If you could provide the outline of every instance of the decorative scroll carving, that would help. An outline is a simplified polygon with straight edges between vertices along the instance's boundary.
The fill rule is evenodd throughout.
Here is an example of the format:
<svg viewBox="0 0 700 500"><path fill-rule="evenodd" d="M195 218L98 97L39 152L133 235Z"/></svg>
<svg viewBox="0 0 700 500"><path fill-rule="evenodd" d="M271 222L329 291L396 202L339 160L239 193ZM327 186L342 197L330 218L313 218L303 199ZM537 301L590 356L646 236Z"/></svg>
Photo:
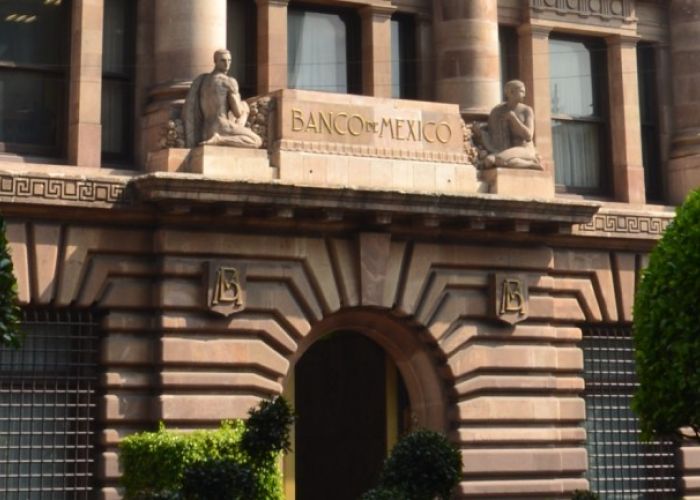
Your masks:
<svg viewBox="0 0 700 500"><path fill-rule="evenodd" d="M262 139L262 149L268 148L270 134L272 131L272 119L276 101L268 96L265 96L248 101L250 109L250 114L246 125Z"/></svg>
<svg viewBox="0 0 700 500"><path fill-rule="evenodd" d="M159 142L160 149L173 148L185 148L185 138L184 127L181 119L178 118L173 120L169 120L166 125L162 128L160 141Z"/></svg>
<svg viewBox="0 0 700 500"><path fill-rule="evenodd" d="M672 217L666 217L642 215L624 214L599 214L595 215L589 223L578 225L578 232L583 233L619 233L627 235L652 236L660 237L672 221Z"/></svg>
<svg viewBox="0 0 700 500"><path fill-rule="evenodd" d="M521 275L508 275L501 273L495 273L492 277L492 292L494 312L494 317L498 320L512 325L517 323L526 319L528 315L528 290L526 277Z"/></svg>
<svg viewBox="0 0 700 500"><path fill-rule="evenodd" d="M634 0L530 0L530 6L533 11L550 12L560 15L568 15L573 14L583 17L596 17L606 20L615 20L627 23L635 22L634 11Z"/></svg>
<svg viewBox="0 0 700 500"><path fill-rule="evenodd" d="M0 174L0 199L6 197L27 199L34 198L42 200L53 200L69 202L96 203L102 203L112 205L126 205L132 203L132 198L126 188L126 182L89 179L82 178L76 179L23 174L18 175L8 174Z"/></svg>

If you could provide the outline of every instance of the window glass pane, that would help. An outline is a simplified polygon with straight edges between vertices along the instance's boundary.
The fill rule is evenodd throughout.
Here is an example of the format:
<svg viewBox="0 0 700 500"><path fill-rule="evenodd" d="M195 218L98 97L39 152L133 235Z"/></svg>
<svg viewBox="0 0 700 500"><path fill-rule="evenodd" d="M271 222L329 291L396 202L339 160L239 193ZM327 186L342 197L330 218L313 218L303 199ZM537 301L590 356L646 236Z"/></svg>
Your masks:
<svg viewBox="0 0 700 500"><path fill-rule="evenodd" d="M552 127L554 158L556 169L555 173L556 183L575 188L598 188L600 184L600 170L599 166L601 154L600 147L600 125L596 123L591 123L553 120Z"/></svg>
<svg viewBox="0 0 700 500"><path fill-rule="evenodd" d="M63 65L67 62L68 8L69 1L51 0L33 0L11 1L0 1L0 61L10 61L19 64L50 66L51 70L64 71Z"/></svg>
<svg viewBox="0 0 700 500"><path fill-rule="evenodd" d="M550 52L550 91L553 114L563 114L575 117L583 117L596 116L598 112L595 100L593 71L590 50L581 42L551 39L549 44Z"/></svg>
<svg viewBox="0 0 700 500"><path fill-rule="evenodd" d="M129 93L128 82L103 80L102 103L102 149L103 153L119 154L127 151L125 122L129 114Z"/></svg>
<svg viewBox="0 0 700 500"><path fill-rule="evenodd" d="M241 94L244 98L255 95L256 67L255 35L256 31L256 15L254 2L246 0L229 0L227 4L227 47L230 51L232 56L231 68L229 74L238 81Z"/></svg>
<svg viewBox="0 0 700 500"><path fill-rule="evenodd" d="M65 93L65 83L62 75L47 74L15 70L0 70L0 142L5 143L6 150L11 151L14 145L33 145L49 149L58 147L58 138L63 112L63 101Z"/></svg>
<svg viewBox="0 0 700 500"><path fill-rule="evenodd" d="M391 19L391 44L392 78L392 98L401 98L402 77L401 70L401 41L400 22L396 19Z"/></svg>
<svg viewBox="0 0 700 500"><path fill-rule="evenodd" d="M126 65L127 28L127 6L129 2L125 0L105 0L104 9L103 55L103 72L107 73L126 74L130 72Z"/></svg>
<svg viewBox="0 0 700 500"><path fill-rule="evenodd" d="M335 92L344 93L348 91L347 54L347 27L341 16L336 14L294 10L289 9L288 18L288 79L290 88Z"/></svg>
<svg viewBox="0 0 700 500"><path fill-rule="evenodd" d="M507 82L519 78L519 57L518 38L516 29L512 27L500 26L499 31L500 68L502 90ZM505 100L505 93L502 98Z"/></svg>

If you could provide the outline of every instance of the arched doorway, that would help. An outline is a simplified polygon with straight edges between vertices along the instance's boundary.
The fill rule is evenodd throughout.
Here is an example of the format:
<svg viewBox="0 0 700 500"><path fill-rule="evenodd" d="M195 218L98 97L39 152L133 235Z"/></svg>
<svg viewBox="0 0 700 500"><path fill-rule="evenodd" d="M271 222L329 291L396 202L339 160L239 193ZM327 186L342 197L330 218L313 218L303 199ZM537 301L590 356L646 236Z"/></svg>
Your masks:
<svg viewBox="0 0 700 500"><path fill-rule="evenodd" d="M376 485L384 458L397 439L410 425L410 411L407 392L395 363L382 347L366 336L352 331L335 331L314 342L295 366L295 407L298 417L295 429L295 487L297 500L354 500L367 490Z"/></svg>

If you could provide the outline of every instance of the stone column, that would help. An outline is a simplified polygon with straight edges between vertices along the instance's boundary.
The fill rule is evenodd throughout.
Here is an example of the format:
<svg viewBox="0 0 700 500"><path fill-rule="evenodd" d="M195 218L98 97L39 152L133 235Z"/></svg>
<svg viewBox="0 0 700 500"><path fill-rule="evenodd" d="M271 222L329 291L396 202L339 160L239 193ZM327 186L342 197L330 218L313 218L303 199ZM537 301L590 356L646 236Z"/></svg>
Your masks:
<svg viewBox="0 0 700 500"><path fill-rule="evenodd" d="M364 95L379 97L392 97L392 63L391 16L396 8L392 6L368 6L361 9L362 29L362 89Z"/></svg>
<svg viewBox="0 0 700 500"><path fill-rule="evenodd" d="M551 102L549 76L549 35L551 28L528 24L519 27L520 77L525 84L527 91L525 102L533 108L535 116L535 137L534 141L543 163L544 170L554 176L553 151L551 126Z"/></svg>
<svg viewBox="0 0 700 500"><path fill-rule="evenodd" d="M154 68L149 95L149 104L143 120L143 142L142 157L148 158L148 154L161 148L161 141L164 128L168 121L179 117L182 104L193 79L200 74L211 71L213 67L213 55L215 50L226 47L227 4L226 0L154 0L153 23L153 58ZM146 159L146 168L151 169Z"/></svg>
<svg viewBox="0 0 700 500"><path fill-rule="evenodd" d="M479 117L483 119L501 99L497 6L495 1L434 0L434 31L436 63L436 97L438 101L456 103L467 117Z"/></svg>
<svg viewBox="0 0 700 500"><path fill-rule="evenodd" d="M68 164L91 167L99 167L101 163L101 110L102 64L103 0L78 0L73 3L72 19L73 33L71 41L71 62L69 100L68 157Z"/></svg>
<svg viewBox="0 0 700 500"><path fill-rule="evenodd" d="M637 68L637 37L633 37L616 35L607 39L608 45L608 62L611 130L614 199L618 201L641 204L645 203L645 187L642 157Z"/></svg>
<svg viewBox="0 0 700 500"><path fill-rule="evenodd" d="M190 82L199 74L210 71L213 67L213 54L215 50L226 47L226 25L227 9L226 0L155 0L155 34L154 41L155 63L155 84L160 85L173 85Z"/></svg>
<svg viewBox="0 0 700 500"><path fill-rule="evenodd" d="M697 89L700 81L700 0L672 0L670 7L670 24L672 71L671 84L673 88L673 118L674 130L671 155L668 171L669 199L670 203L681 203L690 190L700 185L700 94Z"/></svg>
<svg viewBox="0 0 700 500"><path fill-rule="evenodd" d="M257 0L257 25L258 61L257 80L258 94L263 94L287 87L288 70L287 49L288 40L287 21L287 14L288 0Z"/></svg>

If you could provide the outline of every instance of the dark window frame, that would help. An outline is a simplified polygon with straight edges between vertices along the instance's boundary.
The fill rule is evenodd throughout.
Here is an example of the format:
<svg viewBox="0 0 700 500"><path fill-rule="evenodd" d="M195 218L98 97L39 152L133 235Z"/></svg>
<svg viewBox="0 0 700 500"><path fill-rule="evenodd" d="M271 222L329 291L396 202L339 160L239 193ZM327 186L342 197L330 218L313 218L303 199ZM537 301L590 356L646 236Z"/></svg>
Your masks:
<svg viewBox="0 0 700 500"><path fill-rule="evenodd" d="M127 104L124 109L125 115L121 130L124 147L121 152L108 152L104 150L104 144L102 144L101 158L103 164L117 165L121 167L133 165L134 159L135 87L136 39L136 2L132 0L120 0L126 10L126 19L125 26L128 30L124 35L125 42L123 47L125 64L125 72L102 71L101 99L104 99L105 87L105 82L121 84L127 89L125 99Z"/></svg>
<svg viewBox="0 0 700 500"><path fill-rule="evenodd" d="M664 186L660 134L659 109L658 105L659 95L657 56L658 44L653 42L640 41L637 45L637 64L639 91L639 106L642 155L645 183L645 192L647 201L662 203L664 199Z"/></svg>
<svg viewBox="0 0 700 500"><path fill-rule="evenodd" d="M231 4L239 4L243 10L245 19L244 47L242 53L232 53L232 58L243 57L244 81L241 81L240 75L231 75L237 79L239 84L241 96L244 99L255 96L257 92L257 12L256 3L246 0L227 0L227 48L230 50L234 49L232 46L232 31L230 17L232 11Z"/></svg>
<svg viewBox="0 0 700 500"><path fill-rule="evenodd" d="M71 0L65 0L60 13L63 23L60 43L61 59L57 64L40 64L26 63L0 58L0 74L5 73L42 75L60 80L63 87L63 97L57 104L55 140L55 146L49 146L27 143L17 143L0 140L0 154L7 153L14 155L42 157L57 159L65 158L67 150L69 110L71 51L72 27L72 14L73 6Z"/></svg>
<svg viewBox="0 0 700 500"><path fill-rule="evenodd" d="M516 26L506 25L499 25L499 49L500 63L501 89L504 93L505 84L509 81L517 79L522 79L520 75L519 44L519 39ZM505 102L505 94L503 93L502 97Z"/></svg>
<svg viewBox="0 0 700 500"><path fill-rule="evenodd" d="M594 105L597 109L595 115L582 117L551 112L552 127L555 121L566 123L585 123L597 125L598 130L599 162L599 185L594 187L586 187L568 186L557 182L554 189L558 193L567 193L608 197L613 194L612 177L612 151L610 125L610 105L607 46L603 38L595 37L584 37L563 33L552 33L548 40L567 42L582 43L591 54L591 76Z"/></svg>
<svg viewBox="0 0 700 500"><path fill-rule="evenodd" d="M418 99L418 72L417 55L418 51L416 34L417 26L416 15L404 12L395 12L391 18L391 22L398 22L399 35L398 46L399 58L399 94L397 98L402 99ZM392 96L394 87L393 74L392 75ZM393 72L393 60L392 62L392 74Z"/></svg>
<svg viewBox="0 0 700 500"><path fill-rule="evenodd" d="M347 70L347 94L358 95L363 95L362 68L362 29L361 18L358 9L350 7L339 7L322 5L305 2L301 2L291 1L288 6L288 12L294 11L301 12L312 12L338 15L344 23L346 27L347 43L346 48Z"/></svg>

